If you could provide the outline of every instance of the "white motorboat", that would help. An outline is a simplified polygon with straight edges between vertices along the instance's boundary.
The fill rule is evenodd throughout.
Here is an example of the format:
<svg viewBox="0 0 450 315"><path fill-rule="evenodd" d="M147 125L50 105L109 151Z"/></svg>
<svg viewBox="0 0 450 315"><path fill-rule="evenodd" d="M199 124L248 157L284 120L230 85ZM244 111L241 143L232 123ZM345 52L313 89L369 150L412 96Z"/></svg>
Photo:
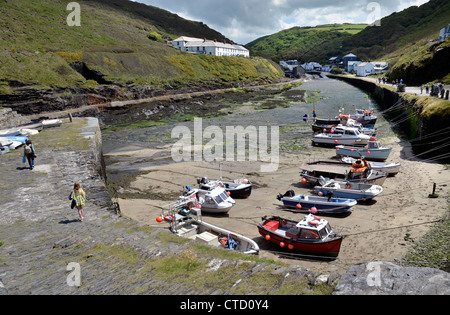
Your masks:
<svg viewBox="0 0 450 315"><path fill-rule="evenodd" d="M370 136L362 133L357 128L353 127L341 126L337 126L329 133L321 133L314 135L312 143L315 145L319 144L324 145L330 145L334 146L339 145L362 146L366 146L369 142Z"/></svg>
<svg viewBox="0 0 450 315"><path fill-rule="evenodd" d="M374 198L384 191L383 190L382 186L369 184L350 182L342 182L331 180L321 182L321 186L315 186L314 188L317 193L324 195L330 194L335 197L342 198L348 198L357 200L361 200L365 201Z"/></svg>
<svg viewBox="0 0 450 315"><path fill-rule="evenodd" d="M224 188L217 186L210 190L198 189L192 189L188 186L186 186L187 190L183 195L179 197L179 202L191 202L191 208L198 203L201 207L202 211L206 213L218 214L222 214L226 213L235 205L235 201L227 193Z"/></svg>

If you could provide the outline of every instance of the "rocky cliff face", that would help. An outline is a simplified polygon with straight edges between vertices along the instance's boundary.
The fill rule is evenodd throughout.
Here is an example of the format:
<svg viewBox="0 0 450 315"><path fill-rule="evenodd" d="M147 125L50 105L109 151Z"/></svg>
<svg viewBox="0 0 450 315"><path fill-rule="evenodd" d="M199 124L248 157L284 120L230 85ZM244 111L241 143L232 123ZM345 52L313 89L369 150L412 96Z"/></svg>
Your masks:
<svg viewBox="0 0 450 315"><path fill-rule="evenodd" d="M29 119L20 115L16 112L14 111L10 108L0 108L0 129L5 129L17 126L18 125L29 123L30 121Z"/></svg>
<svg viewBox="0 0 450 315"><path fill-rule="evenodd" d="M401 267L389 262L370 262L353 265L341 278L332 295L450 295L450 274L441 270L430 268L408 267Z"/></svg>

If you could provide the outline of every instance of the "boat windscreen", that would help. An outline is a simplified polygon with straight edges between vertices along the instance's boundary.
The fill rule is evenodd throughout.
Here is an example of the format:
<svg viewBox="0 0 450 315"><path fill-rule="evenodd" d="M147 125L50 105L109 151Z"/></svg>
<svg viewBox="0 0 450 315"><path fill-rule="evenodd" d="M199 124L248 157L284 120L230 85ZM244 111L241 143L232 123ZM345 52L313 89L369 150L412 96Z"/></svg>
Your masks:
<svg viewBox="0 0 450 315"><path fill-rule="evenodd" d="M216 196L215 195L214 199L217 204L219 204L225 201L223 199L221 196L221 194L220 194Z"/></svg>
<svg viewBox="0 0 450 315"><path fill-rule="evenodd" d="M323 239L327 237L332 231L330 225L327 223L323 228L319 230L320 238Z"/></svg>

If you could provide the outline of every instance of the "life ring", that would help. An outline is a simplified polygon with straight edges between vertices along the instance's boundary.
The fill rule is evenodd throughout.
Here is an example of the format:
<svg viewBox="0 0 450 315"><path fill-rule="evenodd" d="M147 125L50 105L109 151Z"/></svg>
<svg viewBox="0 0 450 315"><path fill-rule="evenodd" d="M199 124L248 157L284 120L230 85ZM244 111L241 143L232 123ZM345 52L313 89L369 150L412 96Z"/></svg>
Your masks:
<svg viewBox="0 0 450 315"><path fill-rule="evenodd" d="M314 219L308 222L310 225L314 225L315 226L319 225L319 224L322 219L319 217L314 217Z"/></svg>

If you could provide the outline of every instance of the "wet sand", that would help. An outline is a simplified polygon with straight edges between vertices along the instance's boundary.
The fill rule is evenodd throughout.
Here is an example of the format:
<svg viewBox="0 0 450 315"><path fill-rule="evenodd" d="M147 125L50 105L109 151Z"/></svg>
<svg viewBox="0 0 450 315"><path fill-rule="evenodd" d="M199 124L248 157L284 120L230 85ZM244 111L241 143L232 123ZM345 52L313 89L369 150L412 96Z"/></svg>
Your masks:
<svg viewBox="0 0 450 315"><path fill-rule="evenodd" d="M284 193L291 189L300 194L313 194L311 187L300 183L299 168L303 163L332 158L335 154L334 148L309 147L306 153L296 154L280 154L280 164L277 172L269 173L260 173L260 163L250 162L221 162L223 179L249 178L255 186L250 197L246 199L237 199L236 204L227 215L217 216L204 213L202 217L205 221L245 235L257 241L261 249L260 256L283 261L291 265L297 265L320 273L345 272L352 265L360 262L377 261L387 261L394 262L406 254L412 243L426 233L432 225L428 223L442 217L447 207L447 201L443 196L448 196L448 181L450 173L443 165L416 160L410 152L409 144L394 136L379 139L383 145L393 147L389 161L401 162L402 166L399 174L394 177L388 177L383 185L384 192L372 201L356 205L349 216L322 216L329 221L334 230L345 235L338 258L334 261L312 260L298 256L284 257L271 251L280 249L260 237L257 227L264 215L278 215L299 220L305 215L284 210L276 197L278 193ZM142 168L149 173L137 177L131 184L132 188L164 194L171 193L180 194L183 186L198 187L195 179L204 176L214 180L220 176L219 163L195 162L183 162ZM158 228L168 229L168 223L157 224L156 218L161 212L161 207L175 200L166 201L147 199L119 199L122 215ZM150 156L154 155L170 157L170 147L164 147L147 151L130 147L110 155ZM432 192L433 183L437 183L439 198L431 199L427 196Z"/></svg>

